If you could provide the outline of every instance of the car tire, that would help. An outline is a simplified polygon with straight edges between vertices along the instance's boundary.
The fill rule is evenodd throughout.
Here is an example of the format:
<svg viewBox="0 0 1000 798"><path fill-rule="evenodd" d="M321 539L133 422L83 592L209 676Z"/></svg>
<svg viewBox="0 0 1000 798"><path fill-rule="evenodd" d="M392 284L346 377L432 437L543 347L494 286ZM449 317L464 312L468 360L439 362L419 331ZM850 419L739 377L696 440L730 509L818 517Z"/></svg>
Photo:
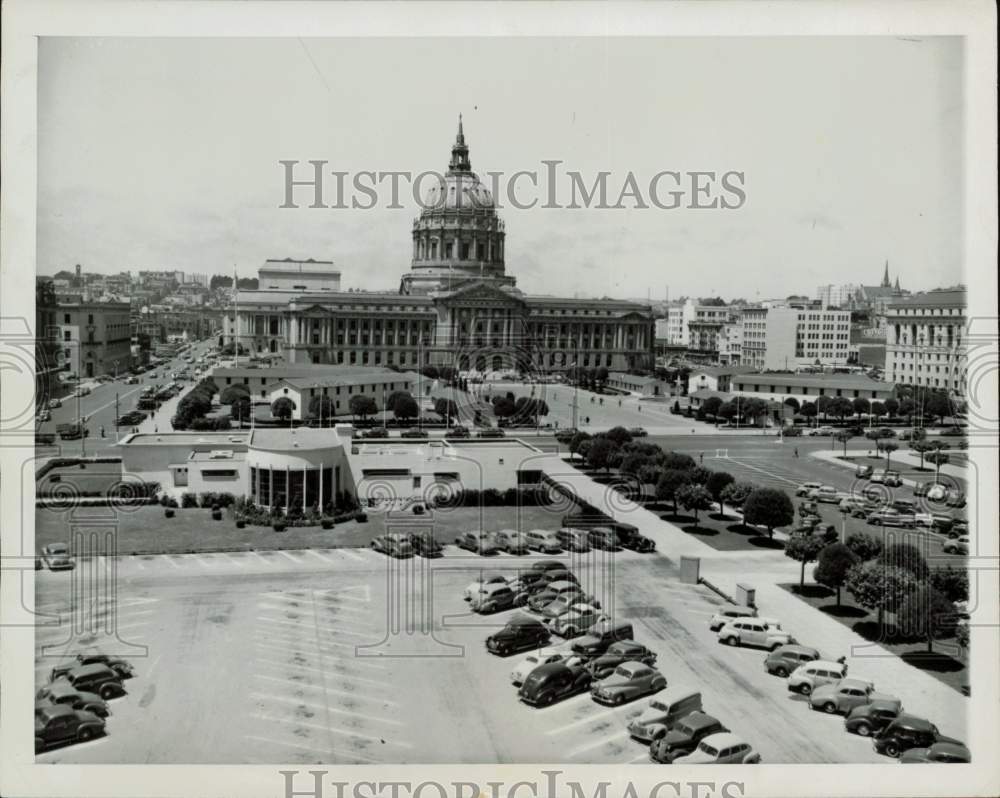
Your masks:
<svg viewBox="0 0 1000 798"><path fill-rule="evenodd" d="M829 714L835 714L837 710L836 704L832 702L826 702L823 706L823 711Z"/></svg>
<svg viewBox="0 0 1000 798"><path fill-rule="evenodd" d="M808 696L812 693L812 687L807 683L800 685L799 690L800 694Z"/></svg>
<svg viewBox="0 0 1000 798"><path fill-rule="evenodd" d="M734 647L738 647L741 645L740 640L737 636L732 636L727 639L727 644Z"/></svg>
<svg viewBox="0 0 1000 798"><path fill-rule="evenodd" d="M625 695L622 693L618 693L613 697L612 702L613 705L618 706L625 702Z"/></svg>
<svg viewBox="0 0 1000 798"><path fill-rule="evenodd" d="M94 732L89 728L83 728L78 731L77 737L79 741L84 742L90 740L94 736Z"/></svg>
<svg viewBox="0 0 1000 798"><path fill-rule="evenodd" d="M788 675L788 671L784 666L779 666L774 670L774 674L782 678L786 678Z"/></svg>
<svg viewBox="0 0 1000 798"><path fill-rule="evenodd" d="M107 700L111 698L115 697L116 693L115 689L109 685L105 685L100 688L99 694L101 698Z"/></svg>
<svg viewBox="0 0 1000 798"><path fill-rule="evenodd" d="M866 737L870 736L872 730L870 726L866 723L861 722L856 728L856 732L859 736Z"/></svg>
<svg viewBox="0 0 1000 798"><path fill-rule="evenodd" d="M884 749L884 753L888 756L892 758L898 758L901 752L897 744L890 742L885 745Z"/></svg>

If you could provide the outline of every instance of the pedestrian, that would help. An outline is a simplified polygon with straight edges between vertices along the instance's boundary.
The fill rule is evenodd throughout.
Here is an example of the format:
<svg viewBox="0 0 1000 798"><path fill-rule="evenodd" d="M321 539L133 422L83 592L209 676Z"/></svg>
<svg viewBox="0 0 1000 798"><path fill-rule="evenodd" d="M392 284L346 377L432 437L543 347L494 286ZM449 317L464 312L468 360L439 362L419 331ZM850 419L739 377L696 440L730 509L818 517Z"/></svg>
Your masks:
<svg viewBox="0 0 1000 798"><path fill-rule="evenodd" d="M102 439L106 437L105 434L105 429L103 425L100 428L100 435Z"/></svg>
<svg viewBox="0 0 1000 798"><path fill-rule="evenodd" d="M797 458L798 458L799 455L798 450L796 447L794 450L794 457Z"/></svg>
<svg viewBox="0 0 1000 798"><path fill-rule="evenodd" d="M154 433L157 433L158 431L158 426L156 425L154 425Z"/></svg>

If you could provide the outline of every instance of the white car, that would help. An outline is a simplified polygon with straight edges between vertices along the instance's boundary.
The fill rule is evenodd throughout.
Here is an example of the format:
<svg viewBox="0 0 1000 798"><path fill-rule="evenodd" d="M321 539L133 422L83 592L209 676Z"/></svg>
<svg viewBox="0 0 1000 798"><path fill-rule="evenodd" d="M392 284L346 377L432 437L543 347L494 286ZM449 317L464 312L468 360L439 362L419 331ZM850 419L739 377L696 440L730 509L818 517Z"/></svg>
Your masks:
<svg viewBox="0 0 1000 798"><path fill-rule="evenodd" d="M469 584L465 589L463 597L465 601L471 601L474 597L479 595L485 585L494 584L505 584L509 581L506 576L496 573L484 573L479 579Z"/></svg>
<svg viewBox="0 0 1000 798"><path fill-rule="evenodd" d="M544 648L527 656L511 671L510 676L511 683L517 686L521 685L527 677L533 670L541 665L565 661L573 655L570 651L553 648Z"/></svg>
<svg viewBox="0 0 1000 798"><path fill-rule="evenodd" d="M608 618L600 610L586 603L577 603L570 606L568 611L556 617L552 622L550 628L553 633L567 639L579 636L589 630L594 624Z"/></svg>
<svg viewBox="0 0 1000 798"><path fill-rule="evenodd" d="M773 650L785 645L795 642L792 636L780 628L780 624L772 619L758 618L735 619L724 625L717 634L720 643L735 646L751 646Z"/></svg>
<svg viewBox="0 0 1000 798"><path fill-rule="evenodd" d="M969 552L969 536L965 535L952 540L945 542L942 548L945 553L958 554L963 554L967 555Z"/></svg>
<svg viewBox="0 0 1000 798"><path fill-rule="evenodd" d="M844 494L838 491L835 487L827 485L823 485L813 489L807 494L808 498L814 501L822 503L839 503L844 498Z"/></svg>
<svg viewBox="0 0 1000 798"><path fill-rule="evenodd" d="M795 493L796 496L801 497L809 496L812 491L823 487L821 483L815 482L807 482L798 486Z"/></svg>
<svg viewBox="0 0 1000 798"><path fill-rule="evenodd" d="M688 754L674 759L672 764L683 765L706 764L756 764L761 762L759 753L755 752L751 746L735 734L727 731L710 735L701 740L696 749Z"/></svg>
<svg viewBox="0 0 1000 798"><path fill-rule="evenodd" d="M845 678L847 674L847 667L845 663L822 660L816 660L797 667L788 677L787 689L792 692L796 692L809 696L813 690L823 685L835 683Z"/></svg>

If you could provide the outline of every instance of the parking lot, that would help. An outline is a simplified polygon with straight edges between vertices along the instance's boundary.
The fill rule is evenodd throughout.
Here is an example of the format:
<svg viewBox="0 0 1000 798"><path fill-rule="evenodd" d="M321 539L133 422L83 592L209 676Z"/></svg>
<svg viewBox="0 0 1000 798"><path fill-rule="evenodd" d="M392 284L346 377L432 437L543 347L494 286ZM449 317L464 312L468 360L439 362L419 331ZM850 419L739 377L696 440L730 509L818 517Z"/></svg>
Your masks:
<svg viewBox="0 0 1000 798"><path fill-rule="evenodd" d="M472 616L462 598L462 589L484 569L512 573L538 556L479 558L448 546L441 560L392 560L365 548L134 557L83 563L74 573L38 573L38 608L49 613L65 612L74 580L87 589L86 575L115 566L117 596L94 597L87 615L76 618L78 633L71 649L93 644L131 659L138 675L125 683L128 695L114 700L105 738L41 753L38 761L108 763L240 763L281 759L292 763L453 762L551 762L618 763L647 761L647 747L629 738L624 724L647 704L647 698L612 709L595 704L586 693L539 710L520 703L508 675L524 654L499 659L485 651L483 640L516 610L488 617ZM675 562L659 554L599 553L573 558L571 565L588 591L604 596L604 604L615 616L633 622L636 638L658 653L658 667L671 685L687 685L701 689L705 708L757 749L765 763L882 762L867 740L844 733L841 718L810 711L804 698L788 692L782 679L764 673L764 651L720 646L707 621L723 600L705 587L681 584ZM921 695L908 695L906 682L884 683L898 672L898 660L849 658L852 676L871 679L880 690L897 693L919 715ZM68 614L62 627L39 628L36 678L40 687L66 647ZM933 719L946 734L964 737L966 700L954 692L954 711ZM811 629L788 628L808 645ZM768 599L760 600L762 614L768 614Z"/></svg>

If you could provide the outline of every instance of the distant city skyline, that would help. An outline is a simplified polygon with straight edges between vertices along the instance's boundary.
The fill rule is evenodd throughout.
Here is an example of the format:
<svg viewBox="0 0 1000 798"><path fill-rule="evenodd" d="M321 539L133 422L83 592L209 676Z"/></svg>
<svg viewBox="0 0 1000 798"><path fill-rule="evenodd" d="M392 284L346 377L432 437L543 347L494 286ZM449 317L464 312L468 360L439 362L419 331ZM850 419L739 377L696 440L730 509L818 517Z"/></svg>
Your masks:
<svg viewBox="0 0 1000 798"><path fill-rule="evenodd" d="M647 179L661 170L743 172L747 201L739 210L517 210L505 202L500 212L507 226L507 270L525 293L647 298L694 296L753 299L815 293L819 284L878 284L886 258L905 290L926 290L964 281L961 84L963 52L958 38L831 38L727 39L724 59L716 39L516 39L410 40L194 40L42 39L39 56L38 273L51 274L81 264L87 272L173 270L253 277L267 258L333 260L345 289L394 290L411 260L411 225L420 208L404 190L397 209L282 209L282 159L322 159L341 171L444 171L460 111L477 173L542 170L544 159L557 159L589 179L608 170L614 197L628 171ZM433 91L402 78L397 63L419 64L421 73L435 75ZM366 66L364 93L351 75L360 63Z"/></svg>

